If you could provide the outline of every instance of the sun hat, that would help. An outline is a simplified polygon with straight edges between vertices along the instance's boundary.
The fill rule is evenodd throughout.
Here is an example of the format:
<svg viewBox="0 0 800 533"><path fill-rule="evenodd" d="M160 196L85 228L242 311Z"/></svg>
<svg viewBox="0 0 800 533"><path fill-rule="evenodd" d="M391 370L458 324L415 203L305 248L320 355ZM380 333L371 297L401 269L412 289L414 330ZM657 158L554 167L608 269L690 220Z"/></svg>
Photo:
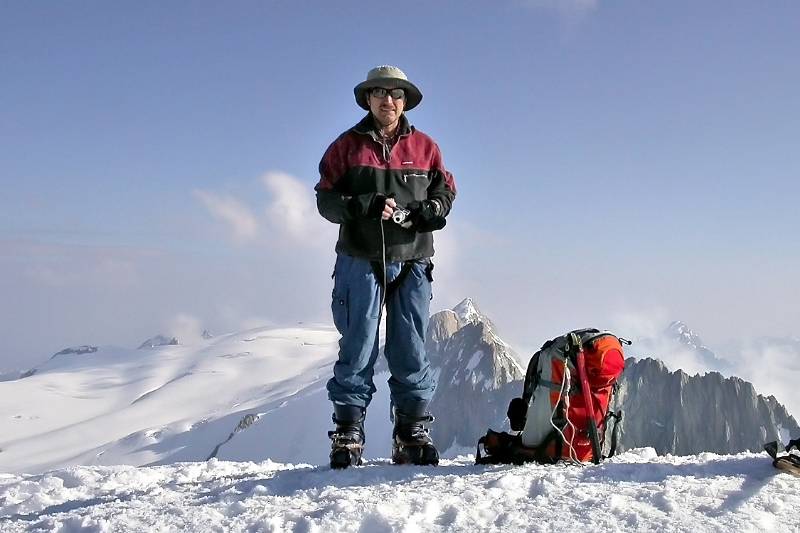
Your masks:
<svg viewBox="0 0 800 533"><path fill-rule="evenodd" d="M422 95L419 89L412 83L408 79L405 73L400 69L394 66L386 65L374 67L368 72L366 80L358 84L354 89L355 99L359 106L365 110L369 110L367 95L369 90L376 87L390 88L401 88L405 90L405 100L406 98L405 110L407 111L412 109L418 105L422 99Z"/></svg>

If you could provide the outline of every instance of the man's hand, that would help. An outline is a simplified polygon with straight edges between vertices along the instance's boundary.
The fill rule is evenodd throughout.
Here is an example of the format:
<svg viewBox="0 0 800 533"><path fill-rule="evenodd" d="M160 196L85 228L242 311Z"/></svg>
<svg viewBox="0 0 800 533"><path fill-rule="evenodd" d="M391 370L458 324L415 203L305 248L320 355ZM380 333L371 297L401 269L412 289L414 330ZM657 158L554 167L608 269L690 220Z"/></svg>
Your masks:
<svg viewBox="0 0 800 533"><path fill-rule="evenodd" d="M387 221L392 215L397 205L394 199L379 193L371 193L360 197L353 197L358 202L364 202L367 206L364 212L364 217L372 219L380 218ZM365 203L362 199L363 197L366 201Z"/></svg>
<svg viewBox="0 0 800 533"><path fill-rule="evenodd" d="M384 220L388 220L392 215L397 206L396 201L392 198L385 198L385 202L383 210L380 217Z"/></svg>
<svg viewBox="0 0 800 533"><path fill-rule="evenodd" d="M407 204L407 209L410 211L409 218L414 228L419 232L429 232L439 230L445 227L447 221L444 217L437 214L437 206L430 200L420 201L414 201Z"/></svg>

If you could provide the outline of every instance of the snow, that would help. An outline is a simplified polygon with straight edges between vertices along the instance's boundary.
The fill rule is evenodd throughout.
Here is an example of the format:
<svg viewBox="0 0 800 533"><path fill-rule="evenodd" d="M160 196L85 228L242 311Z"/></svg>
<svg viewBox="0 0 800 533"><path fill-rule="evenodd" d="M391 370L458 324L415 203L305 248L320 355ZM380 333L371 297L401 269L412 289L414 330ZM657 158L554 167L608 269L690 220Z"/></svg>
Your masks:
<svg viewBox="0 0 800 533"><path fill-rule="evenodd" d="M366 466L334 472L327 465L330 407L325 388L337 351L338 333L328 325L293 328L264 328L199 340L191 346L163 346L145 350L99 347L97 352L51 359L28 378L0 382L0 531L364 531L548 531L572 529L590 531L800 531L800 479L774 470L766 454L658 456L649 448L629 451L599 466L476 466L463 448L447 450L439 467L394 466L386 459L391 431L385 373L374 378L378 389L366 419ZM466 364L474 370L479 366L479 351Z"/></svg>
<svg viewBox="0 0 800 533"><path fill-rule="evenodd" d="M153 467L111 466L73 467L36 475L0 475L0 528L5 532L32 530L105 531L187 530L192 531L365 531L639 531L800 531L800 479L773 469L765 454L744 454L729 456L657 457L651 448L630 451L598 466L474 466L471 456L445 461L438 467L393 466L386 460L372 460L362 467L337 472L325 467L297 464L209 461Z"/></svg>
<svg viewBox="0 0 800 533"><path fill-rule="evenodd" d="M792 438L792 436L789 430L783 427L782 425L778 424L778 428L779 434L781 438L781 442L784 444L788 443Z"/></svg>
<svg viewBox="0 0 800 533"><path fill-rule="evenodd" d="M101 347L94 353L52 359L38 368L34 376L0 384L0 472L38 472L70 465L132 464L139 465L207 459L217 445L226 440L246 415L263 415L254 426L282 425L288 415L319 424L314 430L323 435L330 424L330 407L323 390L337 352L338 333L330 326L300 328L259 329L202 340L192 346L163 346L145 350ZM263 460L271 442L282 436L264 428L242 432L221 448L220 457L225 457L226 449L247 433L261 434L261 440L243 452L240 445L238 459ZM300 446L290 454L272 454L272 459L296 462L303 460L320 462L327 457L328 442L314 444L313 450ZM312 414L306 417L294 407L302 403ZM309 427L295 424L306 431Z"/></svg>
<svg viewBox="0 0 800 533"><path fill-rule="evenodd" d="M474 370L480 364L482 357L483 359L484 354L482 350L478 350L473 354L468 363L466 367L466 371L470 372Z"/></svg>
<svg viewBox="0 0 800 533"><path fill-rule="evenodd" d="M330 445L326 431L332 428L330 404L325 387L338 351L338 332L331 326L305 326L292 328L262 328L200 340L191 345L161 346L146 350L100 347L95 353L55 358L40 366L33 377L0 383L0 472L37 473L72 465L117 465L150 466L185 461L204 461L213 456L223 460L301 462L320 464L327 462ZM391 426L389 415L388 373L375 375L376 392L365 423L370 442L366 454L369 459L387 455L390 446ZM245 430L236 430L244 420L253 423Z"/></svg>
<svg viewBox="0 0 800 533"><path fill-rule="evenodd" d="M470 298L466 298L456 306L452 310L456 315L461 326L465 324L477 321L481 321L483 317L476 307L472 299Z"/></svg>

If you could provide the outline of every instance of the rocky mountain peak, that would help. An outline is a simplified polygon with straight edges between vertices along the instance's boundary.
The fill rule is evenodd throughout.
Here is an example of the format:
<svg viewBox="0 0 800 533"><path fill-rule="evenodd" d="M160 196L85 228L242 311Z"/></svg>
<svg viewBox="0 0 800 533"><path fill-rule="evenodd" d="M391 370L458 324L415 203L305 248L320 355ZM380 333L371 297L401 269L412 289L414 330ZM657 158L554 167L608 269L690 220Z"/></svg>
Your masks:
<svg viewBox="0 0 800 533"><path fill-rule="evenodd" d="M427 341L435 343L441 342L451 337L460 327L458 316L453 310L447 309L436 313L430 317L429 323L426 336Z"/></svg>
<svg viewBox="0 0 800 533"><path fill-rule="evenodd" d="M674 321L670 323L665 332L668 337L677 340L683 344L695 349L705 348L701 338L695 333L684 323L680 321Z"/></svg>
<svg viewBox="0 0 800 533"><path fill-rule="evenodd" d="M466 298L452 309L458 319L459 325L463 326L469 323L476 322L484 322L488 320L478 309L472 298Z"/></svg>
<svg viewBox="0 0 800 533"><path fill-rule="evenodd" d="M649 358L643 359L628 358L617 396L614 401L614 408L622 408L624 413L620 436L621 449L652 445L659 454L667 453L686 455L709 451L720 453L738 453L746 450L759 451L764 442L782 439L781 428L794 434L800 431L796 420L773 398L759 395L751 383L736 377L725 377L718 372L690 376L681 370L671 371L660 361Z"/></svg>
<svg viewBox="0 0 800 533"><path fill-rule="evenodd" d="M668 358L670 351L682 353L686 353L687 350L695 356L697 361L703 369L718 371L728 375L733 369L729 362L719 357L703 343L701 337L681 321L673 321L666 328L660 338L644 339L637 340L637 347L650 351L643 352L638 349L634 349L632 354L640 357L646 353Z"/></svg>
<svg viewBox="0 0 800 533"><path fill-rule="evenodd" d="M448 352L454 345L462 345L470 352L476 352L472 348L480 345L482 350L490 355L492 360L502 360L497 368L508 369L509 376L525 375L512 348L497 335L495 327L491 320L480 312L472 298L465 298L456 307L438 312L430 317L426 338L426 347L432 364L436 367L442 367L453 361L461 361L462 353L453 358ZM505 378L499 381L506 382Z"/></svg>
<svg viewBox="0 0 800 533"><path fill-rule="evenodd" d="M443 448L472 446L473 435L485 430L489 423L505 412L511 389L508 385L523 380L524 372L512 348L497 335L491 321L480 312L472 299L467 298L451 310L440 311L430 318L426 346L432 363L438 372L438 386L430 407L433 413L448 413L446 419L440 419L433 427L434 436Z"/></svg>
<svg viewBox="0 0 800 533"><path fill-rule="evenodd" d="M160 346L171 346L178 345L179 343L176 337L167 337L163 335L159 334L146 340L140 345L138 349L149 349L154 348Z"/></svg>
<svg viewBox="0 0 800 533"><path fill-rule="evenodd" d="M85 354L94 353L98 351L98 346L81 345L83 346L72 347L66 348L54 354L51 359L61 356L68 355L81 355Z"/></svg>

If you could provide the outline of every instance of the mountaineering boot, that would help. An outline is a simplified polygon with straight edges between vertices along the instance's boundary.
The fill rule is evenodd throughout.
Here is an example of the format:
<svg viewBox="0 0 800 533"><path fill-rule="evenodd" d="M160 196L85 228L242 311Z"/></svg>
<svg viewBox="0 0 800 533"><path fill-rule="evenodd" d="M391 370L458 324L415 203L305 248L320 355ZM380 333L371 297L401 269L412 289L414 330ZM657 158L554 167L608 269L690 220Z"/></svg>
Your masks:
<svg viewBox="0 0 800 533"><path fill-rule="evenodd" d="M410 408L406 407L403 411L395 408L394 413L393 448L392 461L396 464L433 465L437 465L439 461L439 454L429 435L429 425L433 422L434 418L426 412L427 404L421 403Z"/></svg>
<svg viewBox="0 0 800 533"><path fill-rule="evenodd" d="M764 448L770 456L774 459L773 464L774 467L785 472L800 476L800 447L800 438L789 441L785 448L785 453L782 455L778 448L779 442L771 442L764 445Z"/></svg>
<svg viewBox="0 0 800 533"><path fill-rule="evenodd" d="M351 466L358 466L362 464L362 453L365 440L363 426L365 415L365 409L357 406L334 404L333 421L336 425L336 429L327 433L331 440L330 465L332 469L342 469Z"/></svg>

